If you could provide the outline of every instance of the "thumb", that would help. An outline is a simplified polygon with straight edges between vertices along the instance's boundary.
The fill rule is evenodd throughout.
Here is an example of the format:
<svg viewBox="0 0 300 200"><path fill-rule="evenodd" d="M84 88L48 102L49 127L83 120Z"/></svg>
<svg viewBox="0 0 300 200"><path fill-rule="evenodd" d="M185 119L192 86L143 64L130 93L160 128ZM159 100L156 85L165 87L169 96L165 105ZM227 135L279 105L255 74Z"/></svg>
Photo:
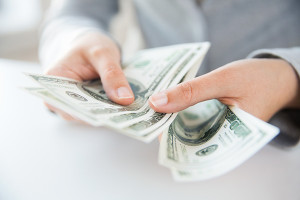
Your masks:
<svg viewBox="0 0 300 200"><path fill-rule="evenodd" d="M115 102L122 105L128 105L134 102L134 95L132 90L122 70L120 63L120 56L117 50L113 54L113 50L103 48L94 47L91 52L90 61L95 68L95 70L99 73L105 91L109 98Z"/></svg>
<svg viewBox="0 0 300 200"><path fill-rule="evenodd" d="M149 102L150 105L155 111L165 113L171 113L180 111L199 102L211 99L216 99L222 97L226 92L222 86L224 81L222 79L217 73L210 73L205 75L195 78L194 79L180 84L176 86L166 90L153 95L150 97Z"/></svg>

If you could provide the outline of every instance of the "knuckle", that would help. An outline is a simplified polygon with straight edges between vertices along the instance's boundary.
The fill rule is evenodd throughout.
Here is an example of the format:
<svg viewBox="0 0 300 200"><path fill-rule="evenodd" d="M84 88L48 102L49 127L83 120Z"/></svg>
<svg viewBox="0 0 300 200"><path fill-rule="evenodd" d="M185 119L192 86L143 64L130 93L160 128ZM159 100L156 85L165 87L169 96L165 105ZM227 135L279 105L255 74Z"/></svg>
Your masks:
<svg viewBox="0 0 300 200"><path fill-rule="evenodd" d="M89 51L90 56L96 58L103 57L101 56L107 55L107 54L109 51L109 49L101 46L98 46L91 48Z"/></svg>
<svg viewBox="0 0 300 200"><path fill-rule="evenodd" d="M107 80L117 78L117 77L119 78L123 76L123 71L117 67L113 65L106 65L108 66L104 68L104 73L103 71L102 77Z"/></svg>
<svg viewBox="0 0 300 200"><path fill-rule="evenodd" d="M65 54L65 57L71 57L75 55L76 55L76 56L80 54L84 51L84 47L80 46L70 46L67 50Z"/></svg>
<svg viewBox="0 0 300 200"><path fill-rule="evenodd" d="M182 95L182 97L187 103L191 104L193 101L194 95L194 91L191 83L189 82L183 82L185 83L181 83L179 86L180 91Z"/></svg>
<svg viewBox="0 0 300 200"><path fill-rule="evenodd" d="M67 70L67 66L64 64L57 64L47 70L45 73L47 75L58 76L62 76Z"/></svg>
<svg viewBox="0 0 300 200"><path fill-rule="evenodd" d="M46 71L45 74L48 75L56 75L56 69L52 67Z"/></svg>

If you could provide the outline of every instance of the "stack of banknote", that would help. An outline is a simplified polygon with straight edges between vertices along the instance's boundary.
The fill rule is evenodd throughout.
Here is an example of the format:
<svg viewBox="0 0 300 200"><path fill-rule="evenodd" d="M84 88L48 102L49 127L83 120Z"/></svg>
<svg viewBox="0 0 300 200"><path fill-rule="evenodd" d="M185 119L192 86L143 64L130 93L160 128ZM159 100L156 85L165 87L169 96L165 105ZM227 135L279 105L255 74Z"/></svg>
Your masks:
<svg viewBox="0 0 300 200"><path fill-rule="evenodd" d="M164 130L160 145L159 154L159 163L171 169L174 179L180 181L192 181L209 179L223 174L233 169L245 161L270 141L274 137L279 133L279 129L269 124L258 119L236 107L232 106L228 107L216 100L209 100L195 105L185 110L180 112L170 126Z"/></svg>
<svg viewBox="0 0 300 200"><path fill-rule="evenodd" d="M266 123L235 107L228 107L215 100L205 101L178 113L165 114L155 112L149 107L148 100L151 95L160 91L176 85L181 82L194 78L209 48L210 43L200 43L184 44L145 50L140 51L130 59L123 63L123 70L135 95L135 102L128 106L118 105L108 99L99 79L86 82L81 82L74 80L60 77L32 74L26 74L40 85L38 87L24 88L28 92L41 98L49 104L60 109L73 116L94 126L105 126L142 141L149 142L163 132L160 148L159 159L160 164L170 168L175 179L180 181L203 180L220 175L236 167L256 152L279 132L277 128Z"/></svg>

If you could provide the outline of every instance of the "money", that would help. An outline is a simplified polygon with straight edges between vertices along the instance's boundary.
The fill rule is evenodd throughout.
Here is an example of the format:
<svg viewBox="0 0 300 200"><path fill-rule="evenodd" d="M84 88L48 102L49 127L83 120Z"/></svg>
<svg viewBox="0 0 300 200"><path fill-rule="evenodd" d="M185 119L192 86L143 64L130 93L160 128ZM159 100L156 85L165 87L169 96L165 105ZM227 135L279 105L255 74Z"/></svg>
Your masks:
<svg viewBox="0 0 300 200"><path fill-rule="evenodd" d="M159 163L171 169L174 179L180 181L188 181L203 180L215 177L223 174L233 169L242 163L255 153L279 133L279 129L260 120L241 110L236 107L228 107L215 100L210 100L198 104L180 112L168 129L164 131L160 145L159 158Z"/></svg>
<svg viewBox="0 0 300 200"><path fill-rule="evenodd" d="M26 74L39 84L40 88L24 88L29 92L41 98L48 103L72 115L73 116L94 126L106 126L116 130L127 135L146 142L150 142L165 128L170 124L173 114L156 113L148 106L148 99L152 94L176 85L180 82L188 80L194 77L199 68L210 45L208 42L202 43L185 44L140 51L132 58L123 64L124 73L135 95L135 102L128 106L119 105L109 100L105 93L100 80L94 80L86 82L81 82L67 78L33 74Z"/></svg>
<svg viewBox="0 0 300 200"><path fill-rule="evenodd" d="M279 129L260 120L234 106L229 107L216 100L211 100L199 103L178 113L158 113L151 109L148 103L149 97L155 93L176 85L181 82L194 78L200 66L209 47L209 43L205 43L183 44L140 51L133 57L123 64L124 73L135 95L135 101L129 106L119 105L113 102L107 97L100 80L94 80L82 82L66 78L36 74L26 74L40 86L36 87L23 88L28 92L42 99L49 104L69 114L78 119L95 126L105 126L133 138L146 142L150 142L163 132L159 153L159 164L169 168L175 180L180 181L193 181L204 180L221 175L235 168L254 154L278 134Z"/></svg>

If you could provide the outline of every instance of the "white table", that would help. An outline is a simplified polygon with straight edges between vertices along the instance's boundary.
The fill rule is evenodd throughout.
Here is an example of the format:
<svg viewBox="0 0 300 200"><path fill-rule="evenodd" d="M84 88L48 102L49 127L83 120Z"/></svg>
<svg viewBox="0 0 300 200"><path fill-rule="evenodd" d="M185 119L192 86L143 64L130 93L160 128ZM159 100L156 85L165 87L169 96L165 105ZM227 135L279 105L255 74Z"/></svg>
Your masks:
<svg viewBox="0 0 300 200"><path fill-rule="evenodd" d="M161 199L194 199L251 200L255 199L274 200L281 199L300 200L300 148L284 151L269 145L265 147L254 156L236 169L220 177L203 182L183 183L174 182L168 169L159 165L157 161L158 155L158 141L147 144L140 142L104 128L96 128L64 121L46 110L41 100L22 91L19 87L32 85L32 81L25 77L21 72L40 72L39 66L35 64L17 62L4 60L0 60L0 200L75 200L79 199L90 200L103 199L107 200L114 199L146 200Z"/></svg>

